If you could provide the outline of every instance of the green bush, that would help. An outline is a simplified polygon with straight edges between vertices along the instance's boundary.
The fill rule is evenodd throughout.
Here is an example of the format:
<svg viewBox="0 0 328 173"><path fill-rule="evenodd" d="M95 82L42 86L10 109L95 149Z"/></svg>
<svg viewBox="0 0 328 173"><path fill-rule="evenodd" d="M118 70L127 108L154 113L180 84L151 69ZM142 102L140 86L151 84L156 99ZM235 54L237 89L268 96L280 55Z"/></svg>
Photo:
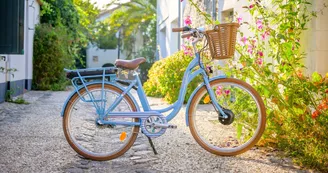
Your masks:
<svg viewBox="0 0 328 173"><path fill-rule="evenodd" d="M167 102L171 103L175 102L178 98L179 93L181 84L183 79L183 75L189 63L192 61L193 57L183 51L180 51L168 57L154 63L154 65L150 69L148 73L149 78L144 84L144 90L148 96L163 97ZM201 79L200 77L196 77L188 86L186 96L184 101L186 102L189 98L191 94L196 87L200 83Z"/></svg>
<svg viewBox="0 0 328 173"><path fill-rule="evenodd" d="M35 32L34 46L33 67L33 81L32 85L34 89L43 90L61 90L65 89L66 83L65 77L64 68L68 68L73 66L75 62L75 58L71 55L69 51L69 47L72 41L65 28L59 26L55 27L46 24L42 24L37 26Z"/></svg>

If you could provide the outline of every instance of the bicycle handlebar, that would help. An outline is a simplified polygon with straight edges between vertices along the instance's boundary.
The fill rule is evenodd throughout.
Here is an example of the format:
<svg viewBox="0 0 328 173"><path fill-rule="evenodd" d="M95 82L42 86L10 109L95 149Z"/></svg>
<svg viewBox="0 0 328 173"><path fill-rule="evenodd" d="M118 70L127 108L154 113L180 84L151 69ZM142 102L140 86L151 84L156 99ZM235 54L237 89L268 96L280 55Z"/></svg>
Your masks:
<svg viewBox="0 0 328 173"><path fill-rule="evenodd" d="M172 32L182 32L189 31L192 29L190 27L186 26L185 27L177 28L172 28Z"/></svg>
<svg viewBox="0 0 328 173"><path fill-rule="evenodd" d="M185 33L181 35L181 38L185 38L190 37L194 34L192 33Z"/></svg>
<svg viewBox="0 0 328 173"><path fill-rule="evenodd" d="M191 28L187 26L183 27L177 28L172 28L172 32L187 32L183 34L182 33L181 38L185 38L190 37L192 36L197 37L196 34L197 33L204 33L205 31L206 30L202 27L198 28Z"/></svg>

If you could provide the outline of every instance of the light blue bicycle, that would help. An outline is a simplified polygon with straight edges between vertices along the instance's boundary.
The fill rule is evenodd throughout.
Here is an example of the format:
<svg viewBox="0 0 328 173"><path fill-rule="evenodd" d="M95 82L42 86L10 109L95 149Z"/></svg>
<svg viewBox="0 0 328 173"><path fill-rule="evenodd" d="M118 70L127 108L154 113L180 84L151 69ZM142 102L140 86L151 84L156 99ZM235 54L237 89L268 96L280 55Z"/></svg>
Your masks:
<svg viewBox="0 0 328 173"><path fill-rule="evenodd" d="M147 137L152 145L151 138L161 136L169 128L176 128L175 125L168 124L178 113L182 107L188 84L198 75L202 76L203 82L193 92L186 106L186 123L196 141L205 149L213 154L229 156L245 152L257 143L265 129L266 117L265 107L260 96L249 84L237 79L220 76L209 78L209 71L204 66L199 52L196 47L196 43L200 41L206 36L208 43L211 38L210 32L194 28L185 27L172 29L175 31L184 31L183 37L190 36L194 38L193 44L195 56L185 71L178 99L174 104L164 109L154 110L149 105L137 72L135 71L141 63L145 62L144 57L133 60L116 60L116 67L93 69L66 70L68 79L70 78L75 89L67 99L62 110L64 134L71 147L78 153L86 158L97 160L108 160L116 158L125 153L134 143L140 130ZM118 79L116 74L119 69L133 70L134 80L124 80ZM131 89L135 90L141 104L141 107L131 93ZM164 113L169 113L165 117Z"/></svg>

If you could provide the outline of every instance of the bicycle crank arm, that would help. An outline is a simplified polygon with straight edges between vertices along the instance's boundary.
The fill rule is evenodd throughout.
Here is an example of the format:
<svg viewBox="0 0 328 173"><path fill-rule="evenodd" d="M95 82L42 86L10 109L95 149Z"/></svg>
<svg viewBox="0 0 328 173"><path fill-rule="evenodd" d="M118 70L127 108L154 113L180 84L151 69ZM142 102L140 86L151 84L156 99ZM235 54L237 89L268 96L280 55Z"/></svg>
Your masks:
<svg viewBox="0 0 328 173"><path fill-rule="evenodd" d="M176 125L166 124L154 123L154 125L153 123L154 127L165 128L170 128L175 129L178 127Z"/></svg>

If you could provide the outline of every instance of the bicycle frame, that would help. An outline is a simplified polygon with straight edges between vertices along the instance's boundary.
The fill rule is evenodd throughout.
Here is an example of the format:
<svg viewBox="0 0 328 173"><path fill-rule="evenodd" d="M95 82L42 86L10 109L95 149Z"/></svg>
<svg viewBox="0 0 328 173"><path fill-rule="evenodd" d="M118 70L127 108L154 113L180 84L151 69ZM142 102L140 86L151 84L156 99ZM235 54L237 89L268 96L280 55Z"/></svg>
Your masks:
<svg viewBox="0 0 328 173"><path fill-rule="evenodd" d="M114 74L105 74L105 68L103 74L104 75L92 76L86 76L82 77L77 69L78 77L72 78L72 83L75 89L75 90L68 99L67 99L62 111L62 117L64 114L64 110L70 98L74 93L78 93L82 101L87 102L92 102L99 116L99 120L101 124L118 125L123 125L140 126L142 122L129 122L107 121L103 119L106 117L113 117L111 118L120 117L142 118L146 118L152 115L161 115L166 112L172 111L169 115L165 117L167 122L171 120L177 115L181 108L183 104L187 89L188 84L197 76L201 74L204 82L197 88L191 96L188 102L187 107L187 111L190 104L190 102L195 93L203 86L205 85L208 92L210 96L211 100L216 100L215 94L211 88L209 83L211 81L208 76L202 63L200 63L200 55L198 51L193 59L190 63L184 73L183 80L180 89L178 99L175 103L166 108L157 110L152 110L149 104L146 96L143 89L138 73L134 72L135 79L129 82L130 84L125 88L118 86L115 81L118 79L112 79ZM110 107L106 109L105 104L106 100L104 98L104 87L105 83L113 85L121 89L124 92L118 97L117 97ZM130 96L137 107L137 112L112 112L116 107L122 100L127 93ZM102 81L96 82L102 84L102 91L101 98L97 100L94 98L93 94L88 91L87 85L95 83L94 82L88 83L84 82L84 78L94 78L97 77L102 77ZM134 98L130 93L130 90L136 85L137 87L137 94L144 112L141 112L138 104ZM212 102L213 105L216 111L220 113L222 117L226 116L221 107L217 102ZM84 87L86 90L86 92L90 99L87 100L80 94L79 90ZM78 79L84 84L80 87L77 87L76 80L74 79ZM105 77L110 75L111 79L109 82L105 82ZM187 126L190 125L186 114L186 122ZM196 66L200 66L200 68L194 71L193 71ZM225 78L225 76L220 76L217 78ZM71 71L70 69L65 71ZM100 105L98 104L100 101Z"/></svg>

